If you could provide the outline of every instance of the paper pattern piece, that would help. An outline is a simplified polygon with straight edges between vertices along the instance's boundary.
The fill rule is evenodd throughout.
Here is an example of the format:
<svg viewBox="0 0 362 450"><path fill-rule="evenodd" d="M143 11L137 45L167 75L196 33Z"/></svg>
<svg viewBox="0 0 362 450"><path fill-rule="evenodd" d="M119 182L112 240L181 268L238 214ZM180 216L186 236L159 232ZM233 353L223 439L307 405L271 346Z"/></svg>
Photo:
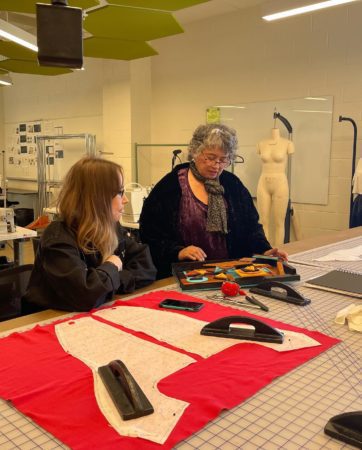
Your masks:
<svg viewBox="0 0 362 450"><path fill-rule="evenodd" d="M161 380L158 385L160 390L169 397L179 399L190 404L163 445L148 440L120 435L106 420L95 399L92 372L84 362L66 353L60 344L55 332L55 326L71 320L69 318L46 325L40 325L26 331L15 332L0 340L0 397L9 401L21 412L70 448L77 450L103 449L110 450L170 450L214 419L225 409L232 409L264 388L277 378L285 375L336 345L340 341L319 332L308 330L279 322L270 321L280 329L288 328L296 332L309 335L322 345L291 352L276 352L260 345L235 345L209 358L192 355L197 361ZM151 291L127 301L118 300L116 305L146 307L157 310L161 300L171 297L182 300L198 300L193 297L174 291ZM208 302L196 316L209 322L225 316L235 314L235 309ZM137 337L150 343L152 338L140 333ZM83 313L76 316L73 320L83 317L91 317L91 313ZM174 314L191 316L190 313L181 312ZM93 316L95 321L101 323L102 319ZM167 346L159 341L158 347ZM133 357L140 357L136 352Z"/></svg>
<svg viewBox="0 0 362 450"><path fill-rule="evenodd" d="M362 245L353 248L334 251L324 256L317 258L314 259L314 261L358 261L362 260Z"/></svg>
<svg viewBox="0 0 362 450"><path fill-rule="evenodd" d="M64 350L82 361L92 369L96 399L101 411L108 421L119 434L126 436L141 437L157 443L164 443L188 405L186 402L168 397L158 391L157 385L158 381L194 362L193 358L138 338L108 325L102 323L90 317L86 317L65 322L55 326L56 335ZM154 413L150 415L129 421L123 421L116 409L100 377L97 372L97 368L107 364L114 359L119 359L123 361L154 407Z"/></svg>
<svg viewBox="0 0 362 450"><path fill-rule="evenodd" d="M133 330L143 332L161 341L195 354L197 354L206 358L232 346L242 343L251 343L264 346L280 352L293 350L321 345L320 343L304 334L291 331L281 330L285 335L283 344L279 344L246 340L224 339L217 337L200 335L201 329L208 323L179 314L167 311L150 309L141 307L123 306L117 306L95 312L94 315L100 317L116 324L124 326Z"/></svg>

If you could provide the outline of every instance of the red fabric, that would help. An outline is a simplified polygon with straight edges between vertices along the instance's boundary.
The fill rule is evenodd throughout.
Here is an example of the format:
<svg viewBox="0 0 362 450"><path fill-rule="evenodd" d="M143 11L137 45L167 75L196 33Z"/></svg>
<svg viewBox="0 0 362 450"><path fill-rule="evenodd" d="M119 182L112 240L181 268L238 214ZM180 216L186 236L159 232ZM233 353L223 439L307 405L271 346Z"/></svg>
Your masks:
<svg viewBox="0 0 362 450"><path fill-rule="evenodd" d="M220 413L222 409L230 409L254 394L277 377L281 376L331 347L340 341L317 332L310 331L263 318L262 320L280 328L303 332L320 342L321 346L286 352L278 352L254 343L238 344L206 359L190 354L198 361L160 381L158 389L166 395L191 403L163 446L143 439L122 437L110 427L98 408L94 395L93 378L90 369L80 361L64 352L55 335L54 325L64 320L45 326L38 326L27 332L13 334L0 340L0 397L11 400L14 406L73 449L145 449L149 450L168 449L198 430ZM185 300L195 300L195 298L178 292L158 291L126 301L117 301L117 305L132 305L157 309L160 301L170 297ZM197 313L175 311L175 314L182 314L205 321L211 321L227 315L235 315L235 309L206 302L205 307ZM143 334L131 331L136 335L153 342L169 347ZM243 311L242 315L257 317ZM88 314L79 314L74 318L83 317Z"/></svg>

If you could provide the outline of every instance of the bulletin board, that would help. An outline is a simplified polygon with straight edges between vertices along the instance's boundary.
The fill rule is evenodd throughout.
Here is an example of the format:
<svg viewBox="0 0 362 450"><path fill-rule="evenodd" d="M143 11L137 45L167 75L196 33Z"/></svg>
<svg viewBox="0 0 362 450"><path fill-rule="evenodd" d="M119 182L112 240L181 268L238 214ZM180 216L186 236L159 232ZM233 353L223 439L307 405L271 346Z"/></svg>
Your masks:
<svg viewBox="0 0 362 450"><path fill-rule="evenodd" d="M316 97L282 100L210 107L207 111L207 118L209 122L216 123L220 122L233 128L237 131L239 146L238 153L244 157L244 164L236 164L233 169L234 173L239 177L249 190L252 196L256 198L256 190L261 171L261 161L256 149L257 145L261 140L271 138L271 128L279 128L282 137L289 139L289 134L284 124L273 116L277 112L288 120L292 126L293 130L292 140L295 147L295 153L289 156L290 162L289 174L291 200L296 203L319 204L324 205L328 203L329 172L330 161L332 117L333 109L333 97L329 96Z"/></svg>
<svg viewBox="0 0 362 450"><path fill-rule="evenodd" d="M37 181L37 165L38 161L37 148L37 137L43 134L54 134L55 130L54 123L49 121L38 120L32 121L25 121L14 124L5 124L5 164L6 178L30 181Z"/></svg>

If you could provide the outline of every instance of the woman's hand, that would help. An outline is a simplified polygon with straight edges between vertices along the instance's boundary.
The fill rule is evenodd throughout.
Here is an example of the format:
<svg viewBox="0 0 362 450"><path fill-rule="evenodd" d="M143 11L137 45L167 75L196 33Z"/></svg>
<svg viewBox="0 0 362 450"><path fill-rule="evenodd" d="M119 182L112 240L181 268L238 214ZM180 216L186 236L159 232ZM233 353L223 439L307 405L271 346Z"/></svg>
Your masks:
<svg viewBox="0 0 362 450"><path fill-rule="evenodd" d="M121 259L118 256L114 255L110 255L105 261L113 264L117 267L118 271L122 270L122 263Z"/></svg>
<svg viewBox="0 0 362 450"><path fill-rule="evenodd" d="M185 260L204 261L207 255L205 253L201 248L192 245L182 249L178 254L178 258L180 261Z"/></svg>
<svg viewBox="0 0 362 450"><path fill-rule="evenodd" d="M288 254L285 252L276 248L272 248L264 253L265 256L273 256L278 257L284 261L287 261L288 259Z"/></svg>

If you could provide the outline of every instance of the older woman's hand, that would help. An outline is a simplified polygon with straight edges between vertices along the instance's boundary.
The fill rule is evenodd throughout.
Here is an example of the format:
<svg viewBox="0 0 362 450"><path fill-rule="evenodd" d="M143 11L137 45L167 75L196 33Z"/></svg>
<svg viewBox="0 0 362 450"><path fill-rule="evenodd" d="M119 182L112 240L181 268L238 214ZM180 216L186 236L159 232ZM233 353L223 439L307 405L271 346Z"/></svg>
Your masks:
<svg viewBox="0 0 362 450"><path fill-rule="evenodd" d="M197 247L192 245L182 249L178 254L178 258L180 261L185 260L204 261L207 255L206 254L200 247Z"/></svg>
<svg viewBox="0 0 362 450"><path fill-rule="evenodd" d="M276 248L272 248L264 253L265 256L273 256L281 258L283 261L287 261L288 259L288 254L285 252Z"/></svg>

